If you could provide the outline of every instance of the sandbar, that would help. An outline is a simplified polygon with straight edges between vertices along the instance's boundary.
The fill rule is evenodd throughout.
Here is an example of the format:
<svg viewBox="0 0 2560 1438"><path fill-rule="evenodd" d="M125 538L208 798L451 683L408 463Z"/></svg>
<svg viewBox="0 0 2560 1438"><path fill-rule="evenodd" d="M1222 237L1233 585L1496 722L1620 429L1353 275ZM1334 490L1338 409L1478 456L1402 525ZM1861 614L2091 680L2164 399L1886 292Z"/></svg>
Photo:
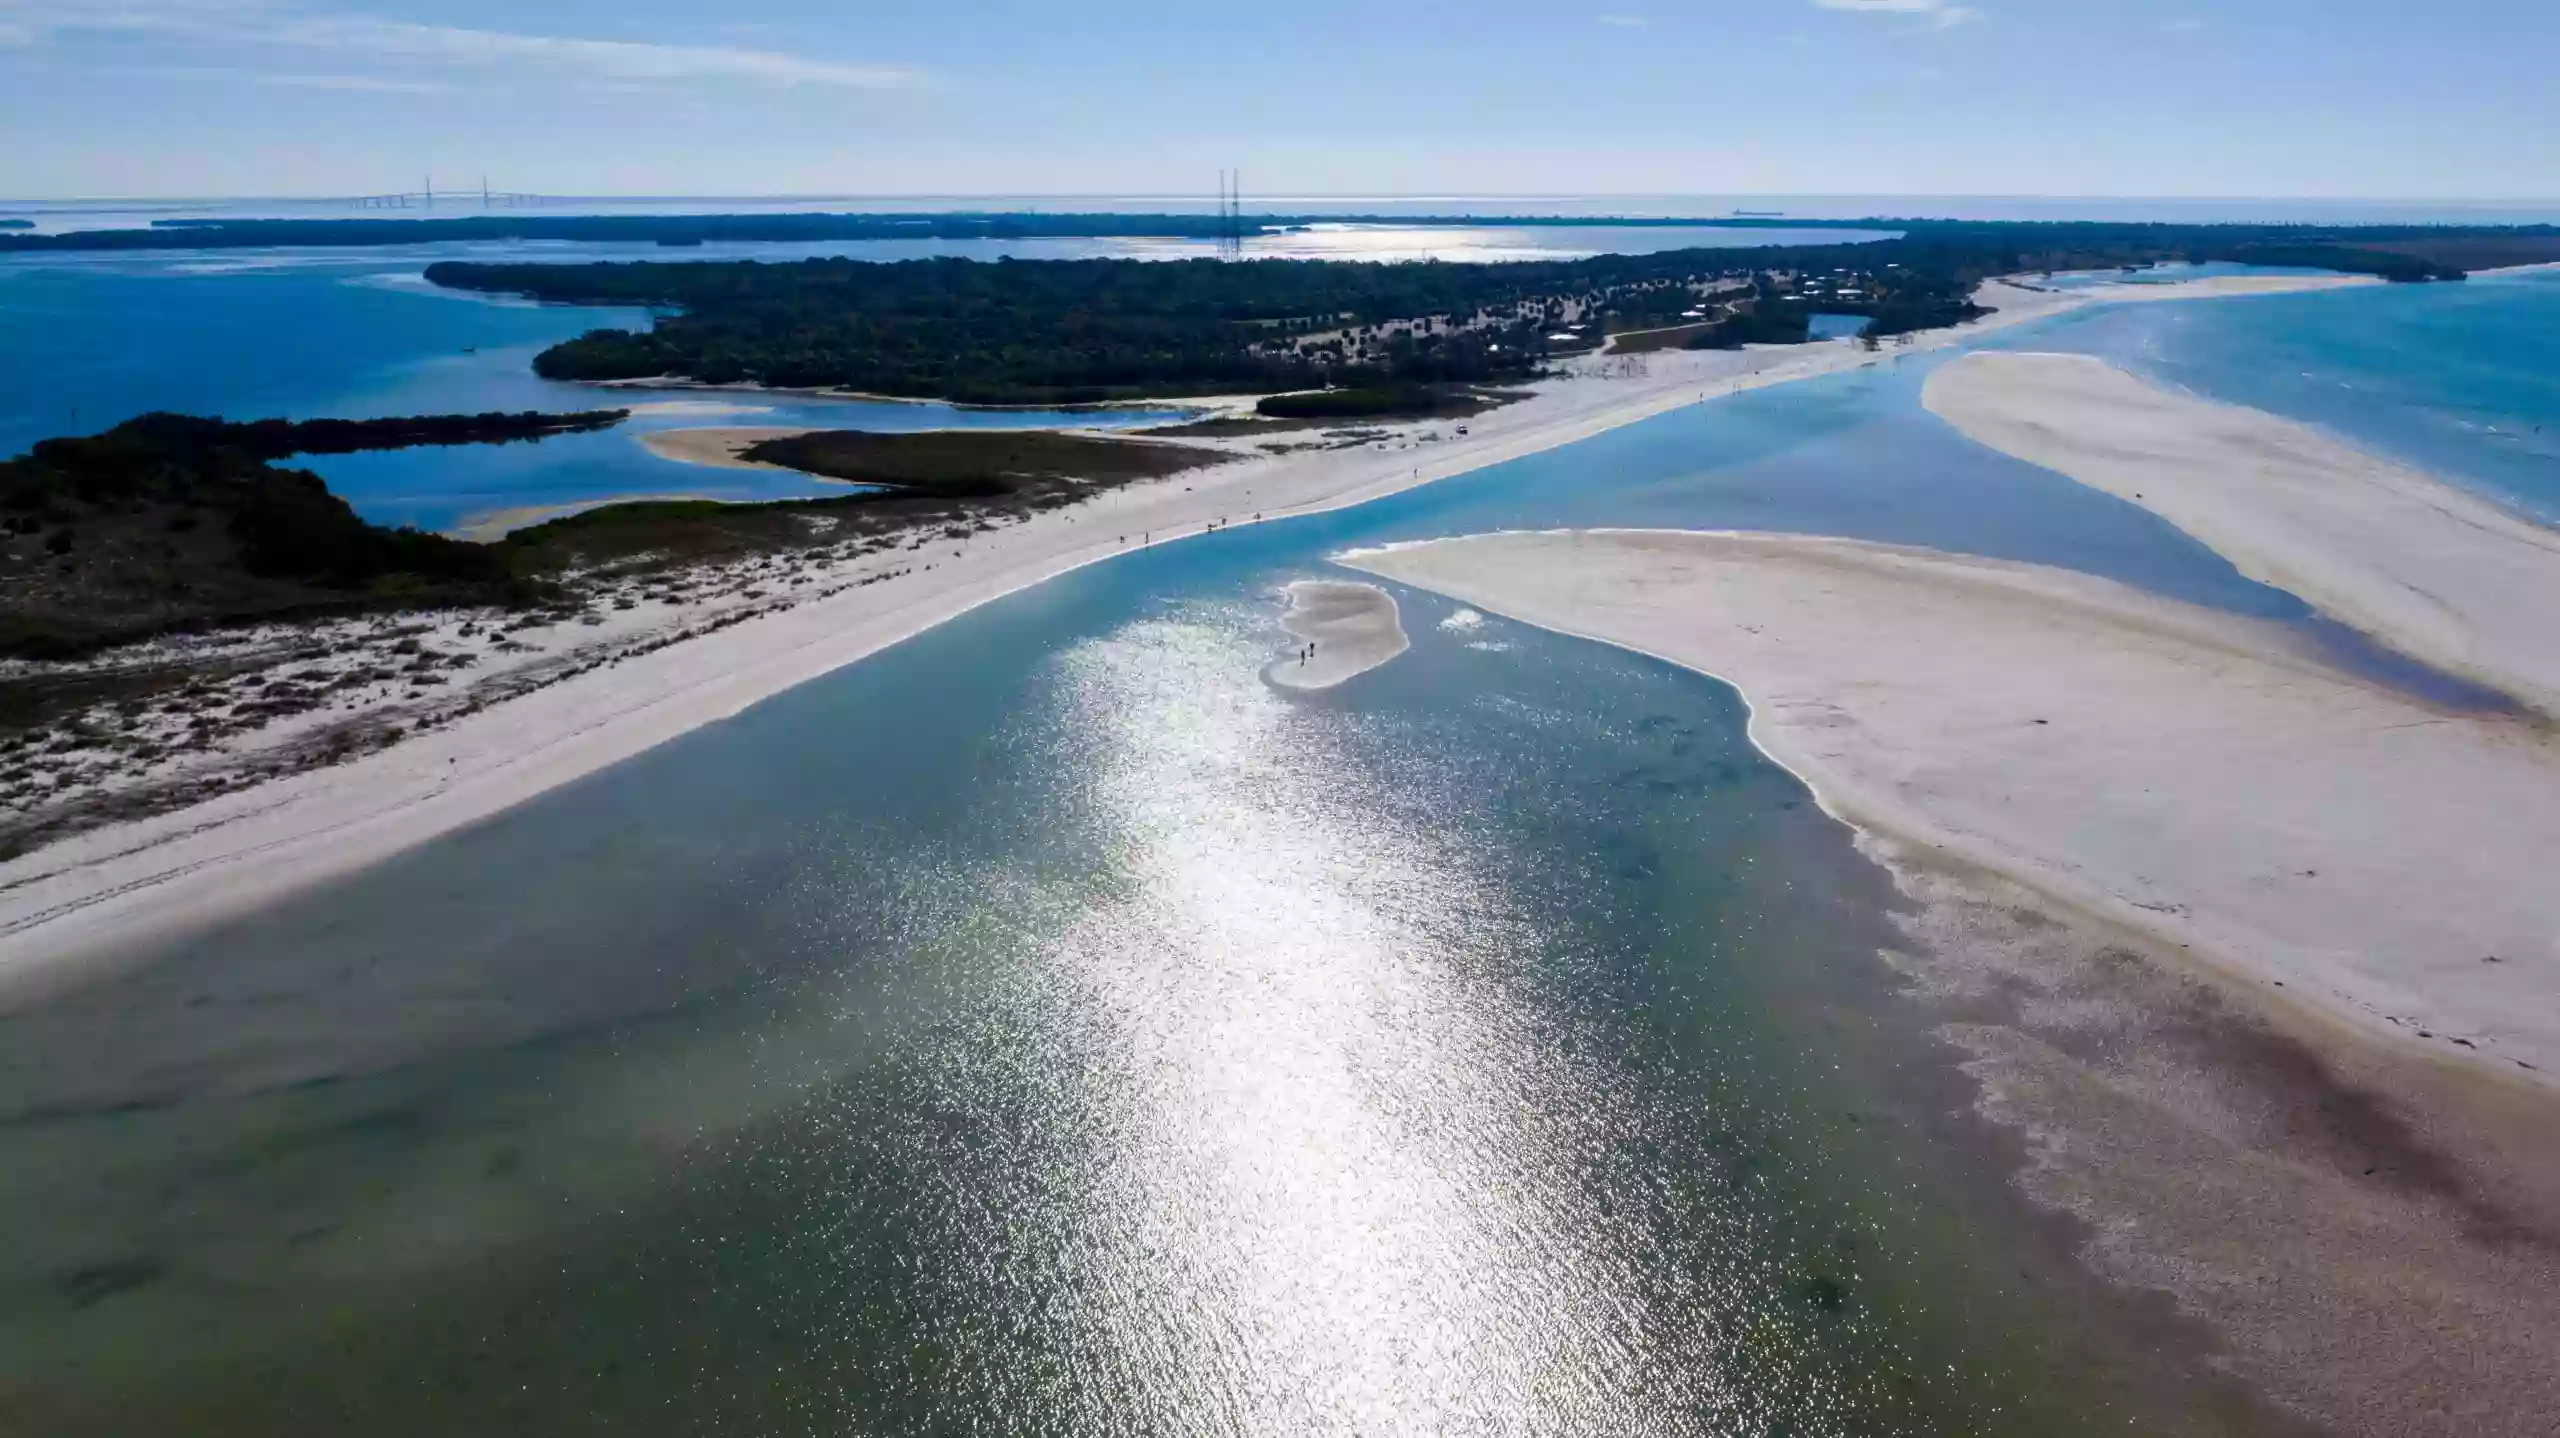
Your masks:
<svg viewBox="0 0 2560 1438"><path fill-rule="evenodd" d="M2337 274L2333 275L2232 275L2161 283L2113 282L2093 286L2077 291L2101 302L2124 303L2239 298L2374 287L2388 282L2370 275Z"/></svg>
<svg viewBox="0 0 2560 1438"><path fill-rule="evenodd" d="M659 430L640 435L641 444L660 459L709 467L736 470L792 472L788 467L744 458L742 453L756 444L816 432L809 427L759 426L707 426Z"/></svg>
<svg viewBox="0 0 2560 1438"><path fill-rule="evenodd" d="M1750 700L1754 742L1806 782L1836 816L1996 871L2074 907L2189 947L2255 981L2278 981L2362 1028L2514 1073L2560 1078L2560 892L2549 871L2560 848L2560 740L2528 719L2458 713L2323 665L2292 626L2216 613L2065 571L1835 539L1643 531L1496 534L1350 552L1342 563L1536 625L1617 644L1725 678Z"/></svg>
<svg viewBox="0 0 2560 1438"><path fill-rule="evenodd" d="M1352 506L1737 392L1891 362L1895 355L1943 348L2108 299L2093 292L2036 291L1991 281L1975 297L1995 314L1965 326L1914 335L1875 355L1847 340L1774 349L1588 357L1564 362L1525 399L1472 419L1464 436L1440 426L1397 426L1376 445L1270 454L1163 480L1119 487L1089 503L1042 514L962 547L903 554L873 582L553 684L351 762L293 775L160 815L87 832L0 862L0 1007L187 930L252 911L289 892L355 871L700 727L1014 591L1149 544L1213 534L1214 528ZM738 429L644 435L654 451L693 462L737 462Z"/></svg>
<svg viewBox="0 0 2560 1438"><path fill-rule="evenodd" d="M1926 407L1976 441L2148 509L2231 560L2245 575L2296 594L2314 607L2406 653L2509 695L2547 715L2560 715L2560 625L2560 534L2416 470L2354 448L2303 424L2158 388L2097 358L2063 354L1983 352L1938 368L1923 389Z"/></svg>
<svg viewBox="0 0 2560 1438"><path fill-rule="evenodd" d="M1300 690L1326 690L1399 657L1410 647L1394 597L1375 585L1346 581L1304 580L1286 586L1289 606L1281 621L1282 628L1305 645L1292 645L1292 652L1266 669L1268 679L1281 687ZM1295 651L1311 646L1314 651L1302 658Z"/></svg>

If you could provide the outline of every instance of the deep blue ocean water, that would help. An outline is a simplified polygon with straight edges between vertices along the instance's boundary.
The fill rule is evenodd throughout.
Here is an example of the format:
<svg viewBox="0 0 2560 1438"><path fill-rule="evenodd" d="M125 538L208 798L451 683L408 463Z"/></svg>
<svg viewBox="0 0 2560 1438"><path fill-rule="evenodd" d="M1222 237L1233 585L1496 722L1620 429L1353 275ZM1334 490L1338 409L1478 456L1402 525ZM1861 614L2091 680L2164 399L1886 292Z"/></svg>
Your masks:
<svg viewBox="0 0 2560 1438"><path fill-rule="evenodd" d="M364 874L160 950L120 977L0 1023L0 1231L36 1238L0 1249L0 1390L43 1431L1249 1431L1911 1434L2217 1430L2211 1385L2070 1264L2000 1180L1947 1056L1875 958L1890 900L1882 877L1744 737L1739 698L1708 678L1399 592L1413 651L1335 692L1290 697L1257 677L1281 646L1278 590L1347 545L1505 527L1663 524L1837 532L2075 567L2200 603L2304 623L2303 610L2139 510L1971 445L1918 407L1928 356L1713 402L1366 506L1167 544L1039 586ZM2000 341L2091 350L2414 455L2487 492L2532 493L2535 460L2490 433L2560 419L2547 388L2560 287L2540 280L2109 310ZM281 369L168 375L121 351L99 361L132 388L234 385L285 412L529 382L446 353L479 333L521 352L590 317L255 274L282 306L349 307L337 336L280 341ZM2371 386L2349 402L2269 372L2272 357ZM431 327L404 347L386 315Z"/></svg>

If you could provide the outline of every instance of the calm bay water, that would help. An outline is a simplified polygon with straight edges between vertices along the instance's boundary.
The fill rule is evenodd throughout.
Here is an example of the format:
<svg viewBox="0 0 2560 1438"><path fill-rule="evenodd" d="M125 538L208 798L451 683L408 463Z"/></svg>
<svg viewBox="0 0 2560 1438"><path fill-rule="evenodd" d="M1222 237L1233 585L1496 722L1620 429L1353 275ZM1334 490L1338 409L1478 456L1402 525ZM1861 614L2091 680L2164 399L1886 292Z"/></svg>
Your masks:
<svg viewBox="0 0 2560 1438"><path fill-rule="evenodd" d="M542 381L529 368L539 350L595 327L646 327L646 311L541 305L438 291L419 277L434 259L658 256L650 247L477 245L352 254L0 257L0 455L16 455L44 437L97 431L153 409L245 420L641 407L633 420L611 431L518 444L299 459L375 522L444 530L493 511L575 504L642 494L745 500L843 491L843 487L788 474L710 469L655 458L638 441L650 429L712 424L787 425L905 431L925 428L1111 426L1166 419L1173 410L1091 412L983 411L940 405L809 399L785 395L619 390Z"/></svg>
<svg viewBox="0 0 2560 1438"><path fill-rule="evenodd" d="M1280 646L1276 589L1344 544L1517 525L1654 524L1820 530L2073 565L2202 603L2297 620L2302 610L2137 510L1970 446L1917 408L1924 359L1710 404L1354 510L1186 541L1066 576L396 861L204 936L47 1008L0 1018L0 1231L38 1237L0 1250L0 1415L43 1432L1398 1432L1880 1434L2232 1431L2247 1415L2176 1334L2074 1271L2063 1234L2013 1198L1960 1079L1875 952L1892 941L1884 879L1743 736L1740 701L1707 678L1402 595L1412 652L1330 695L1287 697L1257 677ZM2253 302L2207 309L2275 346L2362 323ZM2141 346L2130 309L2017 342ZM588 318L402 295L495 325ZM2440 313L2422 306L2386 334L2408 364Z"/></svg>

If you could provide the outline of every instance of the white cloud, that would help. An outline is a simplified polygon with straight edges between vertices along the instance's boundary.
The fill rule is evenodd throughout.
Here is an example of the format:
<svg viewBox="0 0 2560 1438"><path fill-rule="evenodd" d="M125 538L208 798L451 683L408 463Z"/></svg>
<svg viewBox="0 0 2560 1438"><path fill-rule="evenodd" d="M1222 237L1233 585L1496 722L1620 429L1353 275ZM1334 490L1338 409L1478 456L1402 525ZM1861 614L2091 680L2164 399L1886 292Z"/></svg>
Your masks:
<svg viewBox="0 0 2560 1438"><path fill-rule="evenodd" d="M1601 24L1621 28L1645 28L1649 23L1644 17L1620 14L1603 14L1599 18Z"/></svg>
<svg viewBox="0 0 2560 1438"><path fill-rule="evenodd" d="M26 41L75 32L147 34L226 44L323 50L411 66L524 67L577 78L648 82L722 80L778 87L806 86L871 90L909 88L923 83L920 74L898 66L851 64L765 49L611 40L417 24L362 15L314 13L260 0L0 0L0 39L14 35Z"/></svg>
<svg viewBox="0 0 2560 1438"><path fill-rule="evenodd" d="M2167 21L2162 28L2169 33L2179 34L2200 32L2206 28L2206 21L2200 18L2190 17Z"/></svg>
<svg viewBox="0 0 2560 1438"><path fill-rule="evenodd" d="M354 74L279 72L227 67L174 65L170 66L119 66L91 70L83 73L138 78L249 84L261 87L394 94L454 94L458 87L437 81Z"/></svg>
<svg viewBox="0 0 2560 1438"><path fill-rule="evenodd" d="M624 81L731 79L771 85L882 89L907 88L919 82L915 73L895 67L842 64L773 51L724 46L672 45L536 35L424 25L351 16L294 20L273 28L268 38L286 44L337 49L383 57L479 66L529 64Z"/></svg>
<svg viewBox="0 0 2560 1438"><path fill-rule="evenodd" d="M1948 28L1984 18L1979 9L1949 0L1811 0L1819 8L1837 11L1902 15L1923 19L1936 28Z"/></svg>

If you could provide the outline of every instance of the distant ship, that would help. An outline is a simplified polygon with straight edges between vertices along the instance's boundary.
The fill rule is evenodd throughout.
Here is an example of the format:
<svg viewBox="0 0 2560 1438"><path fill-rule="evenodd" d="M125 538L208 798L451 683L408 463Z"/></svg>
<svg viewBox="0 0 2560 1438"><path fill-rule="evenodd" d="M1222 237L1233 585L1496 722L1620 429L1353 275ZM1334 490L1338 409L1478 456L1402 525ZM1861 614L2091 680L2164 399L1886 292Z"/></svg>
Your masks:
<svg viewBox="0 0 2560 1438"><path fill-rule="evenodd" d="M1777 211L1758 211L1738 209L1732 212L1732 217L1743 218L1780 218L1784 217L1785 212Z"/></svg>

